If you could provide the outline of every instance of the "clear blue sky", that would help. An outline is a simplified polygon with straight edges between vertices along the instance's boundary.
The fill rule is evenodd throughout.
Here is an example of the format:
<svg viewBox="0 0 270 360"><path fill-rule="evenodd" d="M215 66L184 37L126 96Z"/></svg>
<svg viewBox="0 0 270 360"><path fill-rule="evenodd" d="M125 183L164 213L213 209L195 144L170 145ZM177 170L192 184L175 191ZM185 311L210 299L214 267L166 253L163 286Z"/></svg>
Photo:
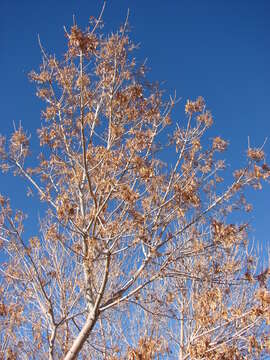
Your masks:
<svg viewBox="0 0 270 360"><path fill-rule="evenodd" d="M115 30L124 21L128 7L130 11L130 22L133 40L141 45L137 55L139 59L148 58L148 65L151 69L150 78L166 82L164 86L171 94L176 89L179 97L184 98L174 115L174 120L180 120L184 117L183 110L184 100L202 95L205 99L214 116L215 124L209 135L218 134L231 142L227 157L232 169L243 165L248 135L252 145L260 146L267 136L269 140L265 147L270 164L270 0L264 0L112 0L108 0L104 14L105 30ZM38 33L46 50L59 55L63 53L65 48L63 25L69 26L72 22L72 15L75 14L77 23L85 27L91 14L97 16L104 1L94 0L51 0L43 1L1 0L0 8L1 16L0 28L1 52L0 60L1 84L0 88L1 110L1 122L0 133L7 134L12 128L12 121L21 121L35 139L35 129L39 124L41 103L35 96L34 86L28 82L27 75L33 68L37 69L41 61L37 38ZM265 244L270 242L270 234L268 226L270 219L270 185L261 192L251 192L250 197L256 209L252 215L252 224L255 229L253 235ZM0 176L0 192L11 194L12 202L28 210L32 205L23 197L18 184L18 179Z"/></svg>

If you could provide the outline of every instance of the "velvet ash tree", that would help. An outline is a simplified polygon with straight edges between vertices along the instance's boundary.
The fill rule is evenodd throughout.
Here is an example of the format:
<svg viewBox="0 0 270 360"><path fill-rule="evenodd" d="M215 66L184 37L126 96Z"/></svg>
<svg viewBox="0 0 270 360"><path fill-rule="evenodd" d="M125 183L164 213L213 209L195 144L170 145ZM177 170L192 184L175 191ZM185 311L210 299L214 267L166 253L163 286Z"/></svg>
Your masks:
<svg viewBox="0 0 270 360"><path fill-rule="evenodd" d="M248 237L249 227L244 220L251 208L245 196L246 187L258 189L270 176L263 149L248 147L244 165L234 172L231 183L224 182L222 174L229 178L221 152L225 151L228 143L218 136L207 141L205 133L214 122L202 96L186 102L185 111L176 122L177 98L166 99L158 84L147 82L145 66L136 64L133 54L135 47L128 37L127 23L116 33L102 34L102 20L91 18L89 27L83 32L75 23L66 33L67 51L60 60L42 50L43 60L39 70L30 73L30 78L37 86L37 96L44 101L39 131L40 154L37 160L33 159L30 150L30 135L18 125L9 139L1 136L0 153L2 170L13 174L28 181L33 195L33 206L42 208L35 236L29 238L24 227L26 213L12 208L13 193L0 195L1 264L0 269L0 351L2 359L131 359L252 359L266 357L270 350L269 333L270 314L269 269L252 248Z"/></svg>

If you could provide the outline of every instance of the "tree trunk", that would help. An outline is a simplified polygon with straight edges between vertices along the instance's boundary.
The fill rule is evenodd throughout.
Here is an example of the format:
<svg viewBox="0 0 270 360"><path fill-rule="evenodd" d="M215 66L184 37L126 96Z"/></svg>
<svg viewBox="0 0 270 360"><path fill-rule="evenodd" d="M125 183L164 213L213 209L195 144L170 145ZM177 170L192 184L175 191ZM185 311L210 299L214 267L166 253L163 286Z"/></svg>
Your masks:
<svg viewBox="0 0 270 360"><path fill-rule="evenodd" d="M95 325L98 318L98 314L94 311L93 310L88 316L85 324L68 352L65 357L64 360L72 360L76 359L76 358L83 346L88 337L92 330Z"/></svg>
<svg viewBox="0 0 270 360"><path fill-rule="evenodd" d="M182 304L181 308L181 312L180 327L181 325L180 332L180 347L179 356L179 360L183 360L184 358L184 313L183 304Z"/></svg>

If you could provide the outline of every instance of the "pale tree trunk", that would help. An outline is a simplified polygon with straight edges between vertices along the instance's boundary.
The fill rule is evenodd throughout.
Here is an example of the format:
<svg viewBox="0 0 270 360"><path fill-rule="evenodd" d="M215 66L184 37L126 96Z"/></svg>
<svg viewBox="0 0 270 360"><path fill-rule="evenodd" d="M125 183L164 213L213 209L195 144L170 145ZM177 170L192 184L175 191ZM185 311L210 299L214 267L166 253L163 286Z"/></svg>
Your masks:
<svg viewBox="0 0 270 360"><path fill-rule="evenodd" d="M52 333L49 340L49 360L53 360L54 356L53 357L54 351L54 345L56 334L56 327L54 327L52 331Z"/></svg>
<svg viewBox="0 0 270 360"><path fill-rule="evenodd" d="M64 359L65 360L72 360L76 359L76 358L90 334L94 327L99 317L100 312L99 307L102 297L103 297L109 274L110 260L111 259L110 254L107 254L105 269L103 279L95 304L90 311L88 315L85 323L81 330Z"/></svg>
<svg viewBox="0 0 270 360"><path fill-rule="evenodd" d="M64 360L75 360L78 355L89 335L95 325L98 318L98 314L94 311L90 312L88 316L85 324L68 352L65 357Z"/></svg>
<svg viewBox="0 0 270 360"><path fill-rule="evenodd" d="M184 352L184 313L183 302L181 306L181 310L180 327L180 347L179 356L179 360L183 360L185 355Z"/></svg>

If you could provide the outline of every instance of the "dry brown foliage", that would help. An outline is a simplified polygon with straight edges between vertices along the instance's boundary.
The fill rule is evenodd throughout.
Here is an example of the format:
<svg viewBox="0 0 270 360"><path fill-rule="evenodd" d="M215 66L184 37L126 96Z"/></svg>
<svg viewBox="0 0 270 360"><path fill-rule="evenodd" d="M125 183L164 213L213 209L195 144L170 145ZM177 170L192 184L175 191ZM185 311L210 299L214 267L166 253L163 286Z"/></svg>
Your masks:
<svg viewBox="0 0 270 360"><path fill-rule="evenodd" d="M244 197L246 187L260 188L269 178L270 172L262 149L248 149L246 165L234 173L234 179L229 186L225 186L221 174L227 168L219 153L226 150L228 142L216 136L205 148L204 133L214 122L202 96L186 102L185 117L175 126L170 116L177 101L174 97L165 102L160 86L145 81L145 66L137 66L132 54L135 47L129 38L127 22L118 32L106 36L101 33L102 20L91 18L89 26L84 32L75 24L66 32L67 50L61 61L43 51L43 61L39 71L32 71L29 78L37 84L37 94L46 104L38 132L41 150L37 166L32 166L29 137L20 125L9 139L0 138L1 168L27 179L39 199L33 198L33 207L40 201L43 207L39 234L28 239L24 230L25 214L12 209L6 196L0 196L0 223L2 259L0 297L0 358L13 359L104 359L252 359L269 354L269 316L270 312L269 271L265 268L260 272L259 257L250 248L247 223L230 223L227 216L235 211L250 211L251 207ZM160 160L170 158L169 165Z"/></svg>

